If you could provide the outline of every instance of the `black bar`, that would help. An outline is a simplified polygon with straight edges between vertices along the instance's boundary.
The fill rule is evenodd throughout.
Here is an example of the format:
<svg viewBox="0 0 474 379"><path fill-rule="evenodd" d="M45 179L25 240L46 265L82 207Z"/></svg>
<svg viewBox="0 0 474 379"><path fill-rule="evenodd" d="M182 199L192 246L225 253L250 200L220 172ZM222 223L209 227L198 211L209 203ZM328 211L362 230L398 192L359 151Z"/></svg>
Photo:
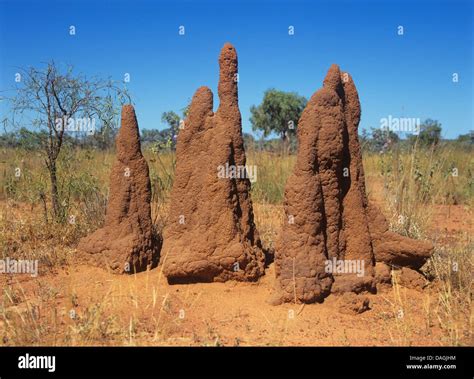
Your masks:
<svg viewBox="0 0 474 379"><path fill-rule="evenodd" d="M145 377L277 377L300 378L344 377L351 378L357 377L450 378L473 378L473 349L469 347L395 347L375 348L322 347L284 348L276 347L264 348L226 347L194 348L163 347L4 347L0 349L0 378L40 376L45 377ZM31 356L55 356L55 371L50 373L47 369L19 368L19 357L27 354ZM456 368L429 369L426 365L456 365ZM427 368L408 369L407 365L418 364Z"/></svg>

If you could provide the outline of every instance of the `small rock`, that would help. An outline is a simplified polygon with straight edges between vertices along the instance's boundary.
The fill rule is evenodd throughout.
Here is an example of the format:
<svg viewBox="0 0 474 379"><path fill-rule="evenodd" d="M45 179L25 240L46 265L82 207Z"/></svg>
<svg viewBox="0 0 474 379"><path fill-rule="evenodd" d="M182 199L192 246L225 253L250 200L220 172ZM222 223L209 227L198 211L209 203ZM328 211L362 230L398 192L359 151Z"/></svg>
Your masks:
<svg viewBox="0 0 474 379"><path fill-rule="evenodd" d="M381 283L390 284L391 282L391 267L386 264L382 262L377 262L375 266L375 279L377 284Z"/></svg>
<svg viewBox="0 0 474 379"><path fill-rule="evenodd" d="M354 315L362 313L370 309L369 307L370 301L367 296L359 295L349 292L342 295L340 301L339 309L338 309L340 313Z"/></svg>
<svg viewBox="0 0 474 379"><path fill-rule="evenodd" d="M422 290L426 286L427 282L424 276L418 272L414 270L409 268L403 267L398 273L398 278L400 285L409 288L418 290Z"/></svg>

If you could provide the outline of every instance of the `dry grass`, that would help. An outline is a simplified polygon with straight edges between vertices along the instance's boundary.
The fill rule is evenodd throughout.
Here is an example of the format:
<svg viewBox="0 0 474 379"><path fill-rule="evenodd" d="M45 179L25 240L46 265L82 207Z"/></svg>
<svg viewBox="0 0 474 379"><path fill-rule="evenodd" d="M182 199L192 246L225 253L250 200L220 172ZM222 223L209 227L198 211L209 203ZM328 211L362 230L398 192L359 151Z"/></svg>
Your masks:
<svg viewBox="0 0 474 379"><path fill-rule="evenodd" d="M382 197L387 200L384 205L392 217L392 228L399 233L417 238L423 237L431 220L431 206L436 204L449 206L463 204L472 208L474 196L474 159L471 150L461 149L453 145L447 145L435 148L427 148L421 149L415 146L407 152L402 152L397 148L384 154L368 154L364 156L364 167L368 177L369 191L374 189L370 186L375 182L374 177L382 178L384 188Z"/></svg>
<svg viewBox="0 0 474 379"><path fill-rule="evenodd" d="M184 344L221 345L223 337L214 326L219 320L210 319L199 327L201 332L187 329L177 315L182 309L186 315L194 311L199 303L199 295L190 293L179 296L158 291L159 283L148 282L145 289L135 284L133 275L127 279L127 289L111 283L100 283L101 297L77 298L81 283L71 283L66 292L68 299L61 298L62 283L36 281L34 300L22 290L23 282L13 276L4 277L0 305L0 337L4 344L15 345L51 344L56 345L110 345L165 344L174 339ZM113 153L90 151L71 151L61 157L59 174L61 178L60 190L67 218L65 223L54 223L45 208L49 207L48 178L40 156L19 150L0 151L0 203L0 258L39 259L40 275L51 275L61 269L67 269L78 239L103 224L107 195L108 174L113 162ZM436 151L420 149L405 153L395 151L384 155L364 155L367 186L372 198L379 199L389 215L393 230L418 238L428 236L432 215L430 211L435 204L472 206L472 153L452 148L442 148ZM405 290L395 281L387 301L392 314L385 321L392 344L412 344L414 332L430 333L434 324L439 325L443 331L442 344L459 345L470 339L472 327L472 246L469 236L452 244L437 243L435 253L425 271L432 280L429 291L423 295L424 325L414 325L410 321L410 305ZM283 219L282 202L285 184L295 162L295 156L278 157L270 153L248 152L248 163L258 167L258 176L252 190L256 223L264 244L268 247L273 247ZM167 221L169 195L173 180L175 159L172 153L159 155L146 150L153 192L152 215L156 229L161 232ZM289 321L285 318L277 324L268 320L272 345L284 345ZM337 344L348 344L348 338L342 338ZM458 169L458 177L451 175L453 167ZM21 176L15 176L15 168L20 168ZM238 345L243 342L237 339L232 343Z"/></svg>

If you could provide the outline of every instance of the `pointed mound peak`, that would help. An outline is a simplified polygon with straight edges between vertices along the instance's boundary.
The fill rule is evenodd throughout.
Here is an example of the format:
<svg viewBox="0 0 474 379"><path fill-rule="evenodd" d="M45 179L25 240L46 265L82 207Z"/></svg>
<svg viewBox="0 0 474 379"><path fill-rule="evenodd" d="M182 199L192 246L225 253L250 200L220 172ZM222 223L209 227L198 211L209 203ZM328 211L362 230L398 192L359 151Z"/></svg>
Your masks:
<svg viewBox="0 0 474 379"><path fill-rule="evenodd" d="M205 86L200 86L196 91L193 97L193 100L191 104L192 106L200 104L206 107L207 112L208 110L212 111L213 103L213 94L209 87Z"/></svg>
<svg viewBox="0 0 474 379"><path fill-rule="evenodd" d="M121 118L121 126L116 141L117 151L119 158L123 158L130 159L141 155L139 129L134 107L129 104L122 107Z"/></svg>
<svg viewBox="0 0 474 379"><path fill-rule="evenodd" d="M235 59L237 58L237 55L235 47L230 43L228 42L226 42L222 48L220 54L220 59L224 58Z"/></svg>
<svg viewBox="0 0 474 379"><path fill-rule="evenodd" d="M237 88L238 76L238 62L236 50L230 43L226 43L221 50L219 58L220 73L219 78L218 93L220 101L220 106L224 106L224 107L237 104L238 92Z"/></svg>
<svg viewBox="0 0 474 379"><path fill-rule="evenodd" d="M207 125L205 121L206 117L212 115L213 111L213 93L207 86L203 86L198 88L193 96L189 111L187 118L185 122L186 126L184 130L179 134L185 136L189 134L189 138L191 138L192 134L201 130Z"/></svg>
<svg viewBox="0 0 474 379"><path fill-rule="evenodd" d="M326 88L338 91L342 83L341 82L341 72L339 66L336 64L332 64L328 71L323 83L324 88Z"/></svg>

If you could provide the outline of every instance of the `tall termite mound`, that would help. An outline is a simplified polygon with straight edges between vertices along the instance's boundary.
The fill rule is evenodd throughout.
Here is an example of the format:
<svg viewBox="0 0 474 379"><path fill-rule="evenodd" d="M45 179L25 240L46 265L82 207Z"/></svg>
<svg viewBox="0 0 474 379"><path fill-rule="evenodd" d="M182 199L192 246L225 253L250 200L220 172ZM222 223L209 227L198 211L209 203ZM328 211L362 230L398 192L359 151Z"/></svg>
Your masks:
<svg viewBox="0 0 474 379"><path fill-rule="evenodd" d="M375 267L376 261L418 269L429 258L433 246L428 242L412 240L389 231L387 222L379 210L368 204L366 193L361 151L358 139L358 127L361 113L358 93L350 75L340 72L338 65L332 65L327 74L322 88L312 96L301 116L298 126L299 145L296 166L286 185L284 202L285 220L275 253L276 289L272 302L277 303L293 301L308 303L322 300L332 292L349 292L358 293L375 290Z"/></svg>
<svg viewBox="0 0 474 379"><path fill-rule="evenodd" d="M121 120L121 126L116 141L116 156L110 177L110 186L105 223L104 227L97 230L92 234L80 240L78 249L87 260L118 273L130 273L142 271L158 265L161 242L161 237L154 233L150 209L151 191L148 166L143 156L141 150L138 124L133 106L126 105L122 107Z"/></svg>
<svg viewBox="0 0 474 379"><path fill-rule="evenodd" d="M237 54L233 46L228 43L223 46L219 59L220 71L218 90L220 103L217 112L213 114L213 95L210 89L206 87L199 88L193 97L187 118L177 140L175 177L171 194L171 208L167 226L164 232L164 243L162 253L163 270L170 283L179 283L225 281L231 279L243 281L252 281L263 275L265 257L255 225L250 190L249 172L245 169L246 159L242 136L240 111L238 107L237 68Z"/></svg>

